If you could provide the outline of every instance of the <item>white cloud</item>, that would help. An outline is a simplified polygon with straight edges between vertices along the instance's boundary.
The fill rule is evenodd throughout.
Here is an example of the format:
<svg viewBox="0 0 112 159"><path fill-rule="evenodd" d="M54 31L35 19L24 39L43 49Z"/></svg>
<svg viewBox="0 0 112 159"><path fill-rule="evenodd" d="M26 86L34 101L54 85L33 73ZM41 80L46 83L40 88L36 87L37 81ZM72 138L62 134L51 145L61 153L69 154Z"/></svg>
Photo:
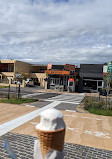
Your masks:
<svg viewBox="0 0 112 159"><path fill-rule="evenodd" d="M0 58L12 58L21 59L27 61L34 61L44 63L44 62L75 63L101 63L110 61L112 54L112 46L111 48L112 40L112 28L111 30L112 22L111 18L112 16L112 10L111 8L112 4L112 0L69 0L68 2L62 1L54 2L50 0L45 1L45 0L8 0L0 0Z"/></svg>

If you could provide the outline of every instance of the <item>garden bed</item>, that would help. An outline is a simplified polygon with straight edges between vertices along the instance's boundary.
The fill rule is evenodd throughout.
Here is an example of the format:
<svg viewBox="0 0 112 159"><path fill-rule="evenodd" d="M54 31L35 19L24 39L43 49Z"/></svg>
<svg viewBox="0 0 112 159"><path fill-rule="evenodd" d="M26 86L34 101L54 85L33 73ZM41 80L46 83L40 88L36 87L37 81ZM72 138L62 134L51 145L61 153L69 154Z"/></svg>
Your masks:
<svg viewBox="0 0 112 159"><path fill-rule="evenodd" d="M91 113L101 115L108 116L112 116L112 100L109 99L107 102L106 99L99 99L98 101L98 98L90 97L85 97L84 102L84 106L85 110L86 110Z"/></svg>
<svg viewBox="0 0 112 159"><path fill-rule="evenodd" d="M5 103L18 104L29 103L38 101L38 99L34 99L24 98L17 99L19 98L12 98L8 99L6 98L2 98L1 100L0 98L0 103Z"/></svg>

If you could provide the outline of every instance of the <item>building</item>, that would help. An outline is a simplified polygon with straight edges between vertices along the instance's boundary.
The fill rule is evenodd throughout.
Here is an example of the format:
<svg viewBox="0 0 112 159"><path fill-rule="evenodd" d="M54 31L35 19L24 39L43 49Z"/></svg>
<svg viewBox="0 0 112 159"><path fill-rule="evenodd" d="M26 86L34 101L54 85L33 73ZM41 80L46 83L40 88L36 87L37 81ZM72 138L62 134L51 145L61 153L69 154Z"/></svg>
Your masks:
<svg viewBox="0 0 112 159"><path fill-rule="evenodd" d="M47 65L34 65L24 62L16 60L1 60L0 63L0 82L3 83L9 83L9 80L11 80L12 85L14 80L17 80L18 76L20 80L21 79L30 78L35 81L33 82L36 84L38 84L44 87L45 85L45 80L44 80L46 77L46 73L45 75L44 70L48 69L47 68Z"/></svg>
<svg viewBox="0 0 112 159"><path fill-rule="evenodd" d="M101 87L102 89L103 79L103 64L80 64L79 79L79 92L85 92L83 91L90 92L96 92L100 91Z"/></svg>
<svg viewBox="0 0 112 159"><path fill-rule="evenodd" d="M65 91L70 91L75 92L73 91L84 92L97 92L102 88L103 82L103 78L107 73L107 65L99 64L80 64L80 68L75 67L75 65L68 64L62 65L52 65L52 63L51 63L47 65L34 65L24 62L16 60L0 60L0 85L7 84L13 84L15 79L16 81L19 77L19 79L23 85L24 86L25 86L23 80L25 81L28 77L29 78L33 80L35 85L39 85L43 87L45 87L49 89L57 89Z"/></svg>
<svg viewBox="0 0 112 159"><path fill-rule="evenodd" d="M64 91L68 91L67 90L74 92L75 90L76 85L76 81L78 73L76 72L75 71L75 65L66 64L64 65L56 65L48 64L47 70L45 72L47 75L47 80L46 78L47 84L47 88L49 89L53 89L57 90L56 89Z"/></svg>

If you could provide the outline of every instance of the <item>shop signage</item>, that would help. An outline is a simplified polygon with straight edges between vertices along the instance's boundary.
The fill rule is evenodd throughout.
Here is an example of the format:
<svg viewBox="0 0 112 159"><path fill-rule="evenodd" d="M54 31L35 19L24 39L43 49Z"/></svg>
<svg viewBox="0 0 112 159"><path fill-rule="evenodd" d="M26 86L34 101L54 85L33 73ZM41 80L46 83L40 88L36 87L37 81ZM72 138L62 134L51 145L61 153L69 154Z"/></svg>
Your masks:
<svg viewBox="0 0 112 159"><path fill-rule="evenodd" d="M110 72L108 73L112 72L112 63L109 63L108 66L107 72Z"/></svg>
<svg viewBox="0 0 112 159"><path fill-rule="evenodd" d="M65 64L65 70L71 71L75 71L75 65L67 64Z"/></svg>
<svg viewBox="0 0 112 159"><path fill-rule="evenodd" d="M46 73L51 74L57 74L66 75L70 75L70 71L58 70L46 70L45 73L48 74Z"/></svg>
<svg viewBox="0 0 112 159"><path fill-rule="evenodd" d="M21 76L21 74L17 73L16 76L16 78L20 78Z"/></svg>
<svg viewBox="0 0 112 159"><path fill-rule="evenodd" d="M47 66L47 70L51 70L52 68L52 63L49 63Z"/></svg>
<svg viewBox="0 0 112 159"><path fill-rule="evenodd" d="M69 81L73 82L74 80L74 78L69 78Z"/></svg>

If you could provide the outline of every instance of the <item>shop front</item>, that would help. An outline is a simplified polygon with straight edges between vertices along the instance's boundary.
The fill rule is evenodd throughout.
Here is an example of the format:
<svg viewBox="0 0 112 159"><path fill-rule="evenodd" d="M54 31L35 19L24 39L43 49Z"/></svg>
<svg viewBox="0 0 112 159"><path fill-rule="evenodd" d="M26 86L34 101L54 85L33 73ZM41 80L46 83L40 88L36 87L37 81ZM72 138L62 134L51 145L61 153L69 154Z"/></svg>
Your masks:
<svg viewBox="0 0 112 159"><path fill-rule="evenodd" d="M67 64L63 67L65 69L61 70L56 70L54 69L53 71L52 67L50 70L46 70L45 72L47 76L46 80L47 82L48 89L53 89L57 90L64 91L74 92L75 90L75 86L77 73L76 73L74 68L74 70L70 70L70 68L65 67L69 64ZM74 65L70 65L72 66ZM75 64L74 66L75 68ZM70 80L71 79L73 80Z"/></svg>

